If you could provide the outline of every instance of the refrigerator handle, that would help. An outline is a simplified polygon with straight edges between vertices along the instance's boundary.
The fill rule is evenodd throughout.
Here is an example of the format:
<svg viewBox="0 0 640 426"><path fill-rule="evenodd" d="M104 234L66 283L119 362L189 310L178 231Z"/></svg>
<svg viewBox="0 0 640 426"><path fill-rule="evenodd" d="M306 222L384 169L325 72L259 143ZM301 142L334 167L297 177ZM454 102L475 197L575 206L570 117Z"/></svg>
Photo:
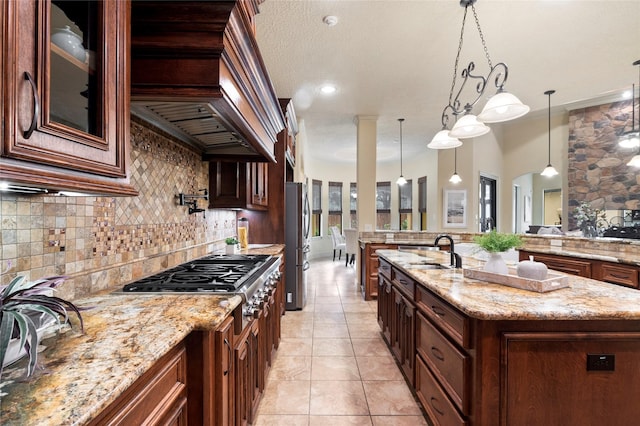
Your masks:
<svg viewBox="0 0 640 426"><path fill-rule="evenodd" d="M309 269L310 267L310 263L308 261L304 261L303 266L303 271L305 271Z"/></svg>

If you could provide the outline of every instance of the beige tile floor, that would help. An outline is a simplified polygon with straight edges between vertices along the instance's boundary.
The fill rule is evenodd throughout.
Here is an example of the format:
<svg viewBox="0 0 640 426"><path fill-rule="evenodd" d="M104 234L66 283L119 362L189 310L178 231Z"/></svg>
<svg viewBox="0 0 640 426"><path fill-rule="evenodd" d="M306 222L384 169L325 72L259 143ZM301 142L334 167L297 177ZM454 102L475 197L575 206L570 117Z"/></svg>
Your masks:
<svg viewBox="0 0 640 426"><path fill-rule="evenodd" d="M356 286L355 266L345 267L344 262L328 260L313 260L307 276L308 280L307 306L301 311L288 311L282 319L282 340L271 370L254 426L281 425L285 426L354 425L415 426L428 425L382 338L376 320L376 301L365 302Z"/></svg>

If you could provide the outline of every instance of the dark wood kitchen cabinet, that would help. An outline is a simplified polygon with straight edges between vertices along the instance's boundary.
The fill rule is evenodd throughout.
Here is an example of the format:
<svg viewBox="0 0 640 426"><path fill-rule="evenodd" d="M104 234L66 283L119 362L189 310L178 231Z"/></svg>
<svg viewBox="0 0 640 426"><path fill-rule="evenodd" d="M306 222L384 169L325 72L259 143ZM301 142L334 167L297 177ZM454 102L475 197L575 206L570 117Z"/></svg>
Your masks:
<svg viewBox="0 0 640 426"><path fill-rule="evenodd" d="M394 299L392 289L390 274L390 266L384 262L380 265L386 264L389 268L388 276L381 267L378 281L377 314L378 322L382 332L383 337L389 345L391 341L391 330L394 326L392 323L394 308Z"/></svg>
<svg viewBox="0 0 640 426"><path fill-rule="evenodd" d="M380 266L376 250L393 250L398 248L397 244L369 243L361 242L360 246L361 254L361 288L363 296L365 300L371 300L377 298L378 294L378 268Z"/></svg>
<svg viewBox="0 0 640 426"><path fill-rule="evenodd" d="M247 164L242 162L228 161L217 160L219 161L210 160L209 163L209 208L246 208L247 193L246 176Z"/></svg>
<svg viewBox="0 0 640 426"><path fill-rule="evenodd" d="M234 394L235 402L235 425L247 425L253 423L262 392L264 389L264 355L262 342L263 338L260 328L262 313L260 316L252 321L245 329L236 342L234 353L234 361L236 369L235 386Z"/></svg>
<svg viewBox="0 0 640 426"><path fill-rule="evenodd" d="M549 254L532 253L522 249L519 253L520 260L528 260L529 256L533 256L535 261L538 261L546 264L548 268L558 271L580 276L590 278L592 274L591 261L584 259L580 259L567 256L561 256Z"/></svg>
<svg viewBox="0 0 640 426"><path fill-rule="evenodd" d="M209 188L210 196L209 208L231 208L255 210L268 210L268 163L251 163L220 160L210 160L209 165Z"/></svg>
<svg viewBox="0 0 640 426"><path fill-rule="evenodd" d="M233 348L235 325L234 316L229 316L214 330L201 330L193 331L187 338L188 345L189 373L188 381L189 403L189 416L190 424L215 425L232 425L234 421L234 407L233 392L235 383L236 369L234 363Z"/></svg>
<svg viewBox="0 0 640 426"><path fill-rule="evenodd" d="M610 283L638 289L640 286L640 267L635 265L624 264L595 259L579 258L570 256L533 252L525 250L520 250L519 257L520 260L528 260L530 256L534 256L534 260L547 264L548 268L567 273Z"/></svg>
<svg viewBox="0 0 640 426"><path fill-rule="evenodd" d="M378 281L379 285L378 300L378 321L383 333L383 336L399 364L408 382L413 386L414 380L415 358L415 319L416 310L414 300L415 282L407 276L394 268L385 260L379 259L380 264Z"/></svg>
<svg viewBox="0 0 640 426"><path fill-rule="evenodd" d="M130 1L72 2L42 1L2 1L3 27L2 39L3 59L3 104L4 127L1 154L0 178L16 185L99 194L137 195L137 191L130 185L128 173L129 139L129 53Z"/></svg>
<svg viewBox="0 0 640 426"><path fill-rule="evenodd" d="M186 426L194 423L187 423L187 353L184 342L175 347L159 360L114 402L98 416L89 423L89 425L108 425L175 425Z"/></svg>

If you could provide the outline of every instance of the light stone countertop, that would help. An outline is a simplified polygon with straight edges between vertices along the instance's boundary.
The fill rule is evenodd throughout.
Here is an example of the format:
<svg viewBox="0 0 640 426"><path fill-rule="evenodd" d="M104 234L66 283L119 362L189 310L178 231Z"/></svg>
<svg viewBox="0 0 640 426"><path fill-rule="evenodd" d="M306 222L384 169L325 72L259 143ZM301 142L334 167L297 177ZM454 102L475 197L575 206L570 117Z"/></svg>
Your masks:
<svg viewBox="0 0 640 426"><path fill-rule="evenodd" d="M564 249L551 246L549 247L528 246L523 248L523 250L538 253L572 257L586 259L607 261L610 262L640 266L640 258L634 253L618 252L598 250L590 250L589 248L571 249Z"/></svg>
<svg viewBox="0 0 640 426"><path fill-rule="evenodd" d="M585 278L569 275L569 287L546 293L538 293L472 279L464 277L462 269L426 270L417 269L411 265L422 261L449 264L449 255L445 252L426 252L426 257L413 252L406 252L394 250L377 250L378 255L403 270L424 286L461 311L473 318L485 320L640 320L640 290L633 289ZM468 257L463 257L463 268L482 266L484 262Z"/></svg>
<svg viewBox="0 0 640 426"><path fill-rule="evenodd" d="M92 419L113 401L160 358L195 329L214 329L242 302L239 296L144 294L134 295L105 293L77 301L76 306L92 308L82 312L85 334L80 334L77 319L72 315L74 330L42 342L48 348L39 354L37 370L32 377L23 382L5 383L23 374L25 359L16 364L16 368L6 368L2 378L0 406L0 425L81 425Z"/></svg>

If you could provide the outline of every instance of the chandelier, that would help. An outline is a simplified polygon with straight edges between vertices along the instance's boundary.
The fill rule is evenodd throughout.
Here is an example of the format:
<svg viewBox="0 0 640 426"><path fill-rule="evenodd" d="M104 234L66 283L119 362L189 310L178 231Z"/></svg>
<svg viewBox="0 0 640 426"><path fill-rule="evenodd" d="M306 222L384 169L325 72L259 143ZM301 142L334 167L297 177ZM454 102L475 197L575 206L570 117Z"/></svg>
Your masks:
<svg viewBox="0 0 640 426"><path fill-rule="evenodd" d="M518 118L526 114L530 108L522 103L518 98L504 89L508 76L508 68L506 64L501 62L494 65L490 57L474 5L477 0L460 0L460 5L465 8L464 12L458 48L454 68L453 78L449 95L449 100L443 111L441 118L442 130L435 135L428 147L435 149L454 148L461 145L460 139L477 137L488 133L491 129L484 123L498 123ZM462 82L455 96L459 61L462 48L467 12L471 8L489 67L489 73L485 76L474 74L476 63L472 62L461 72ZM497 92L488 100L480 114L476 117L472 112L473 108L483 96L488 88L492 79ZM474 98L463 104L460 98L467 83L474 84L476 93ZM459 117L452 129L448 130L450 115Z"/></svg>

